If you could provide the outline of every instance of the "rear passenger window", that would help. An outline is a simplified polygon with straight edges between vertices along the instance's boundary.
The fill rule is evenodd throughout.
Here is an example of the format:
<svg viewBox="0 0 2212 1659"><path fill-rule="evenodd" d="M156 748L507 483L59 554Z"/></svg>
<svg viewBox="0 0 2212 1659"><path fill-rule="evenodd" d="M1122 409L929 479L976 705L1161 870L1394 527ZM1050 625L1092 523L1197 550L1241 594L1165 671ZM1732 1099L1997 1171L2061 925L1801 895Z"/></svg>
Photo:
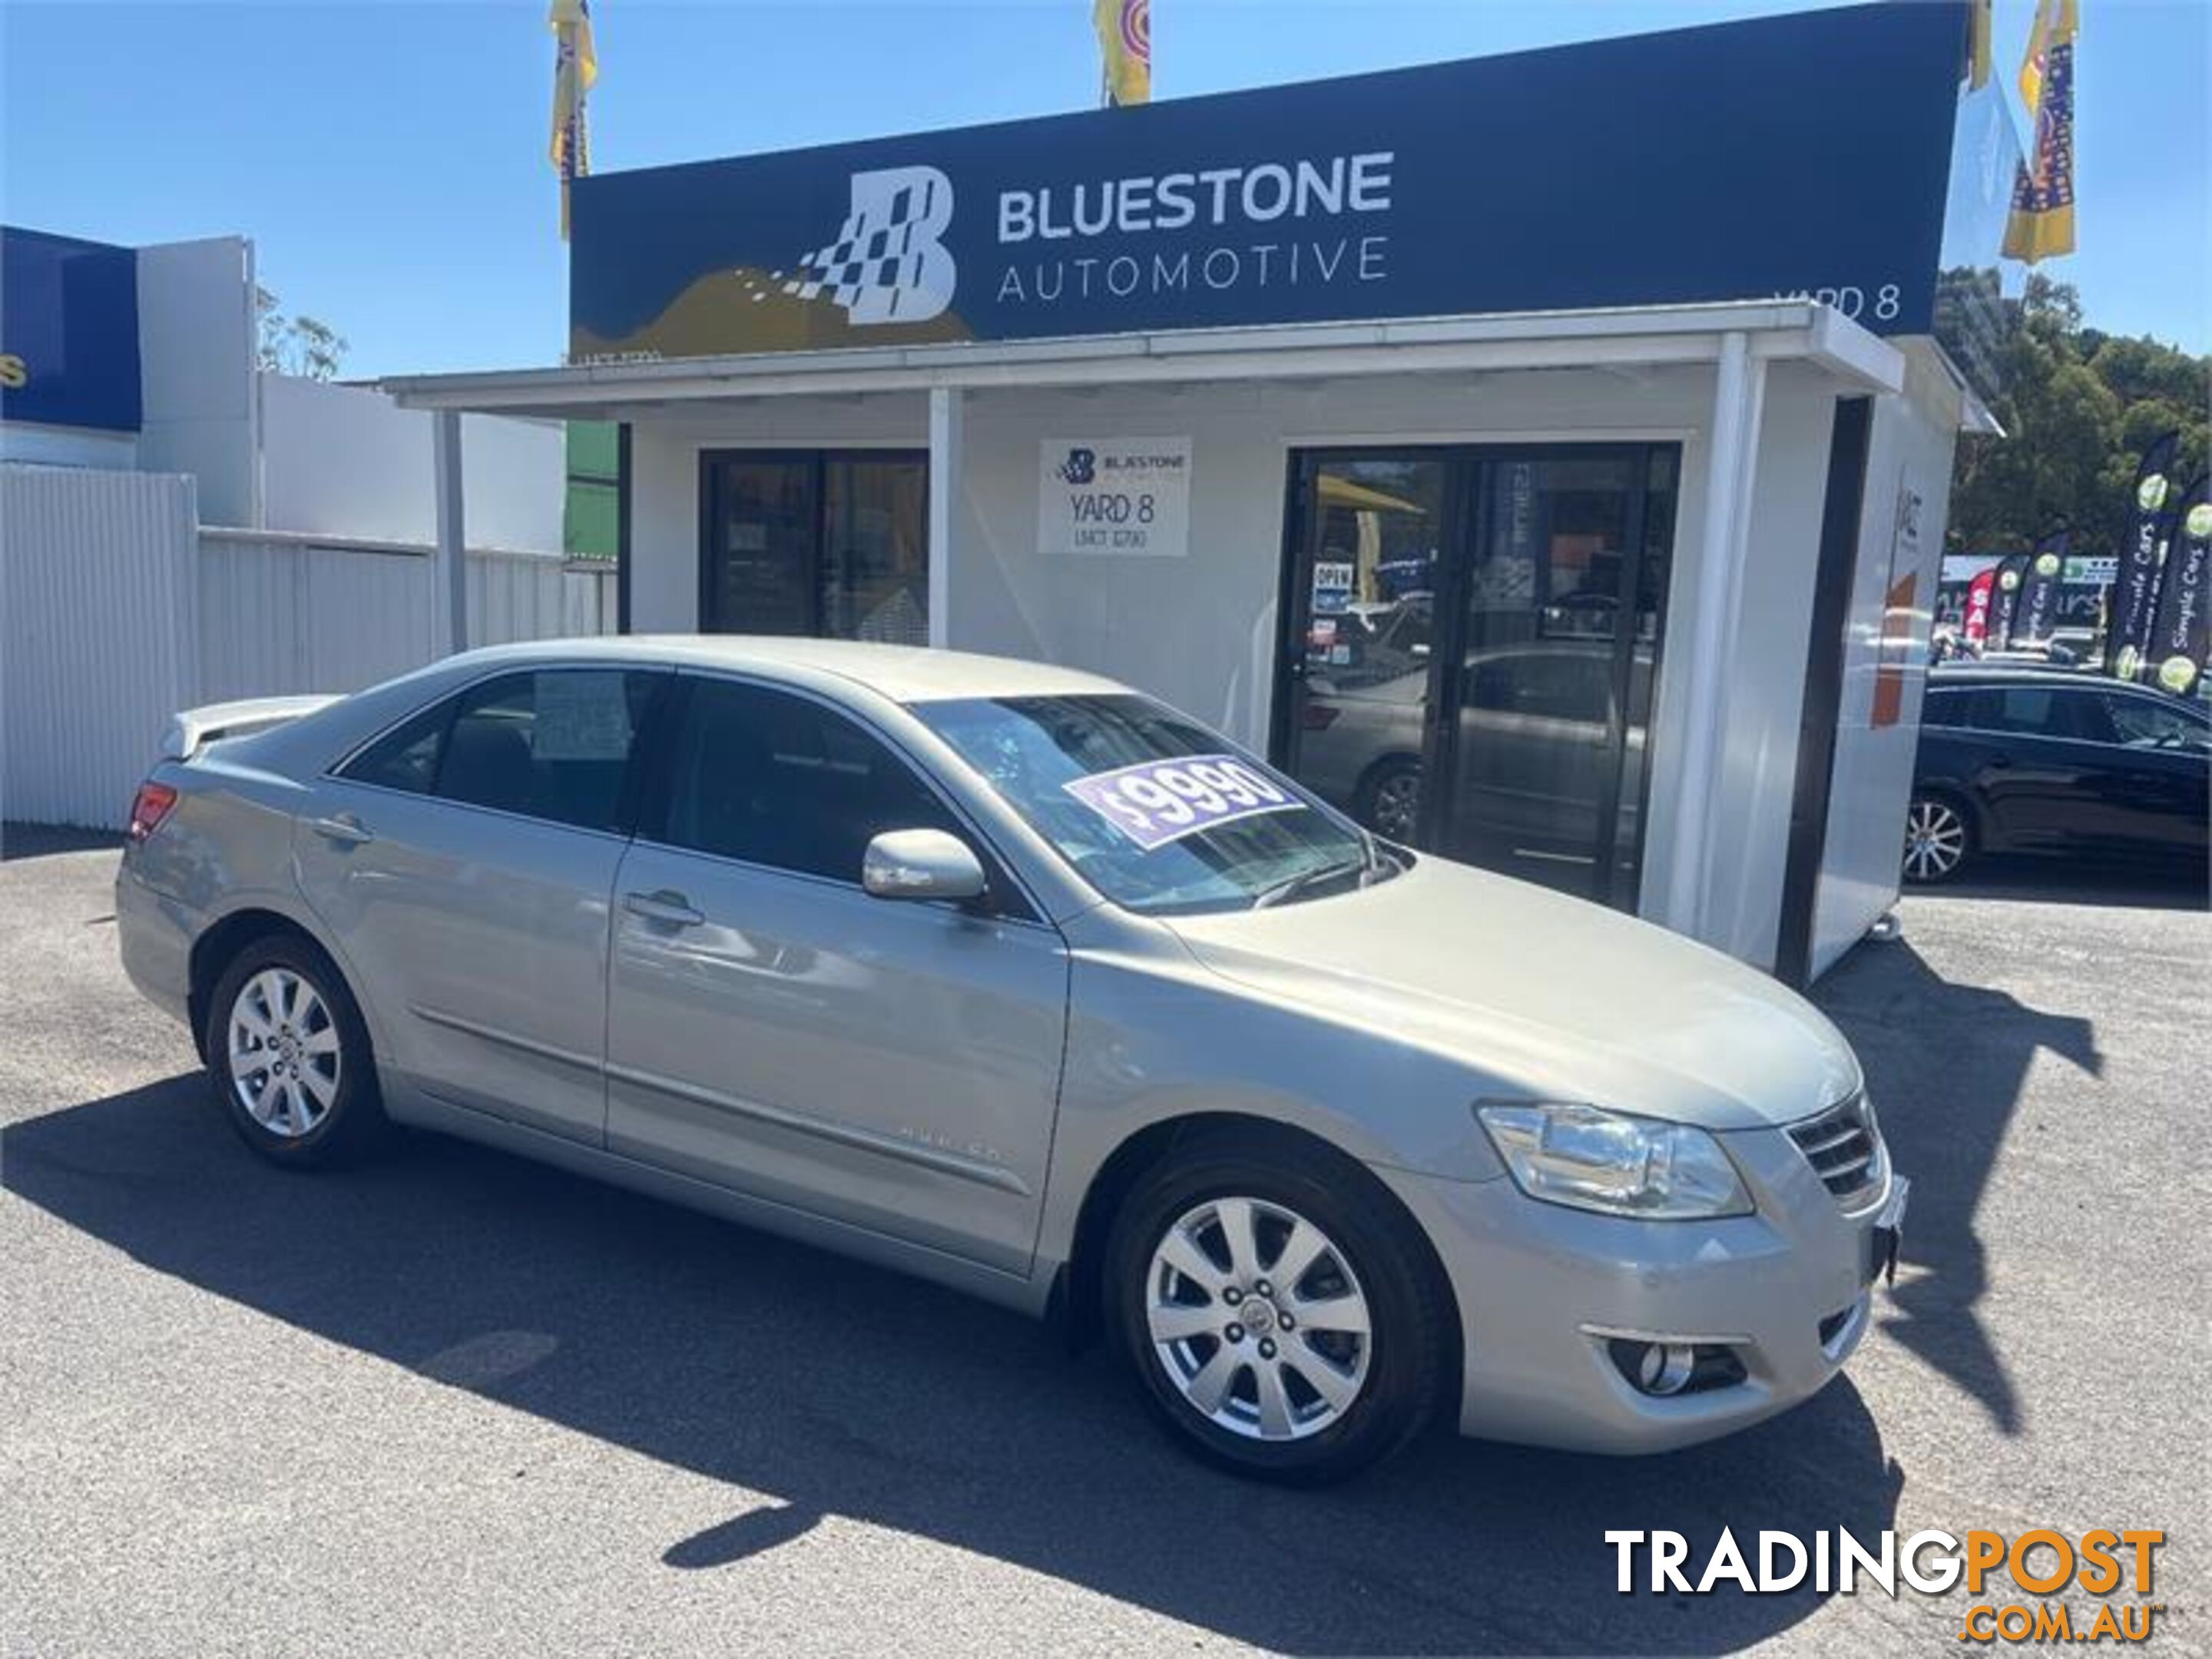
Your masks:
<svg viewBox="0 0 2212 1659"><path fill-rule="evenodd" d="M360 753L340 771L349 780L593 830L618 829L636 736L654 690L666 675L612 669L559 669L525 672L486 681L417 715Z"/></svg>
<svg viewBox="0 0 2212 1659"><path fill-rule="evenodd" d="M905 763L871 733L837 713L807 699L761 687L704 678L695 681L673 738L663 839L669 844L792 872L858 883L866 844L877 834L893 830L933 828L963 833L952 814Z"/></svg>
<svg viewBox="0 0 2212 1659"><path fill-rule="evenodd" d="M339 775L350 781L410 793L428 793L434 784L441 747L453 711L449 702L420 713L365 749L339 769Z"/></svg>

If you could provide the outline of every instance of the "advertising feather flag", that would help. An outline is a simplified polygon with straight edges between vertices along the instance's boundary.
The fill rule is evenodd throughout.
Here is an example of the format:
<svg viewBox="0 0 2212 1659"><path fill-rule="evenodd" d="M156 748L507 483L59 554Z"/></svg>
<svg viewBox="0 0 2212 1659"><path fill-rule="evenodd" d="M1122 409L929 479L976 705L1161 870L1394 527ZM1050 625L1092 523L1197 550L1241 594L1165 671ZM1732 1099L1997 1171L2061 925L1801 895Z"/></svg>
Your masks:
<svg viewBox="0 0 2212 1659"><path fill-rule="evenodd" d="M2048 532L2039 538L2029 560L2018 602L2012 637L2021 643L2047 642L2055 629L2061 580L2070 542L2070 533L2063 529Z"/></svg>
<svg viewBox="0 0 2212 1659"><path fill-rule="evenodd" d="M2158 611L2161 574L2173 528L2178 495L2172 477L2180 434L2168 431L2148 447L2139 464L2134 491L2130 531L2119 553L2108 611L2106 660L2113 678L2132 681L2139 677L2143 649Z"/></svg>
<svg viewBox="0 0 2212 1659"><path fill-rule="evenodd" d="M2200 475L2182 499L2163 573L2156 616L2144 653L2143 678L2168 691L2183 696L2195 691L2205 670L2209 647L2212 647L2212 475Z"/></svg>
<svg viewBox="0 0 2212 1659"><path fill-rule="evenodd" d="M1101 50L1103 69L1103 102L1110 107L1150 102L1151 59L1149 33L1149 0L1094 0L1093 20Z"/></svg>
<svg viewBox="0 0 2212 1659"><path fill-rule="evenodd" d="M2002 252L2029 264L2074 252L2075 245L2073 57L2077 24L2075 0L2040 0L2018 82L2033 128L2033 151L2018 167Z"/></svg>
<svg viewBox="0 0 2212 1659"><path fill-rule="evenodd" d="M597 79L598 67L588 0L552 0L548 21L557 40L550 155L561 183L561 234L565 240L569 232L569 186L573 180L590 172L585 97Z"/></svg>
<svg viewBox="0 0 2212 1659"><path fill-rule="evenodd" d="M1987 642L1990 648L2002 650L2013 645L2022 589L2029 562L2027 555L2014 555L1999 561L1994 583L1994 601L1988 628Z"/></svg>

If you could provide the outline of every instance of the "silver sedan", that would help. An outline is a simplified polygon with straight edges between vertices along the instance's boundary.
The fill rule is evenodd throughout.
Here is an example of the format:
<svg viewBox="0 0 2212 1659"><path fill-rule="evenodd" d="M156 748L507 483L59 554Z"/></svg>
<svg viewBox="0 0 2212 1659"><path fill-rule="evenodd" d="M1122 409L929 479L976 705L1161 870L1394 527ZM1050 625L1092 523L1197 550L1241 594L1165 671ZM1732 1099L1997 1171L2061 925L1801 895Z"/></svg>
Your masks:
<svg viewBox="0 0 2212 1659"><path fill-rule="evenodd" d="M122 958L143 994L190 1024L230 1123L277 1165L328 1165L373 1153L400 1123L460 1134L910 1271L1110 1340L1173 1434L1222 1465L1291 1481L1339 1477L1402 1446L1442 1411L1466 1433L1585 1449L1654 1451L1729 1432L1806 1398L1832 1377L1862 1335L1871 1280L1894 1256L1903 1201L1850 1049L1816 1011L1759 974L1633 919L1380 842L1236 744L1122 685L1056 667L917 649L804 641L641 638L481 650L350 697L228 706L185 714L138 797L117 888Z"/></svg>

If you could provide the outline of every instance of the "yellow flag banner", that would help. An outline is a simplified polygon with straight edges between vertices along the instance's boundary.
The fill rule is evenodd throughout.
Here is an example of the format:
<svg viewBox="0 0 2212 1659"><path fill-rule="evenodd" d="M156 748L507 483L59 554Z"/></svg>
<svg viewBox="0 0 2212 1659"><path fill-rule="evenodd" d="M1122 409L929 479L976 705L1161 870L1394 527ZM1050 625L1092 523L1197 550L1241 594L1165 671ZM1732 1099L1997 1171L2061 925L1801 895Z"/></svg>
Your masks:
<svg viewBox="0 0 2212 1659"><path fill-rule="evenodd" d="M1146 103L1150 100L1151 70L1149 31L1149 0L1095 0L1093 15L1103 64L1104 102L1110 106Z"/></svg>
<svg viewBox="0 0 2212 1659"><path fill-rule="evenodd" d="M556 39L556 70L550 155L561 182L561 234L565 240L569 233L568 187L572 180L590 172L586 94L597 78L597 58L587 0L552 0L548 21Z"/></svg>
<svg viewBox="0 0 2212 1659"><path fill-rule="evenodd" d="M2041 0L2018 81L2035 130L2033 152L2017 171L2003 246L2004 254L2032 264L2075 250L2074 57L2077 16L2075 0Z"/></svg>

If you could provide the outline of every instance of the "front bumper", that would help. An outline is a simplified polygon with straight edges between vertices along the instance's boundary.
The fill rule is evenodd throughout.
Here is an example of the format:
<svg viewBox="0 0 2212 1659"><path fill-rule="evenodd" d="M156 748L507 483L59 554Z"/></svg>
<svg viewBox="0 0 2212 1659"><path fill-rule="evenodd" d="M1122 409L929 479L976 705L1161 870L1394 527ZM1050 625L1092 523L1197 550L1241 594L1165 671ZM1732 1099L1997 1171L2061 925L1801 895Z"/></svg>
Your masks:
<svg viewBox="0 0 2212 1659"><path fill-rule="evenodd" d="M1663 1451L1733 1432L1804 1401L1833 1377L1862 1338L1869 1316L1869 1231L1889 1199L1893 1176L1863 1206L1845 1212L1780 1127L1723 1135L1758 1204L1757 1214L1708 1222L1649 1222L1604 1216L1529 1200L1508 1177L1474 1183L1379 1170L1437 1243L1458 1305L1465 1351L1459 1428L1471 1436L1589 1452L1632 1454ZM1726 1345L1742 1364L1741 1380L1666 1397L1639 1392L1612 1359L1607 1343L1619 1337Z"/></svg>

